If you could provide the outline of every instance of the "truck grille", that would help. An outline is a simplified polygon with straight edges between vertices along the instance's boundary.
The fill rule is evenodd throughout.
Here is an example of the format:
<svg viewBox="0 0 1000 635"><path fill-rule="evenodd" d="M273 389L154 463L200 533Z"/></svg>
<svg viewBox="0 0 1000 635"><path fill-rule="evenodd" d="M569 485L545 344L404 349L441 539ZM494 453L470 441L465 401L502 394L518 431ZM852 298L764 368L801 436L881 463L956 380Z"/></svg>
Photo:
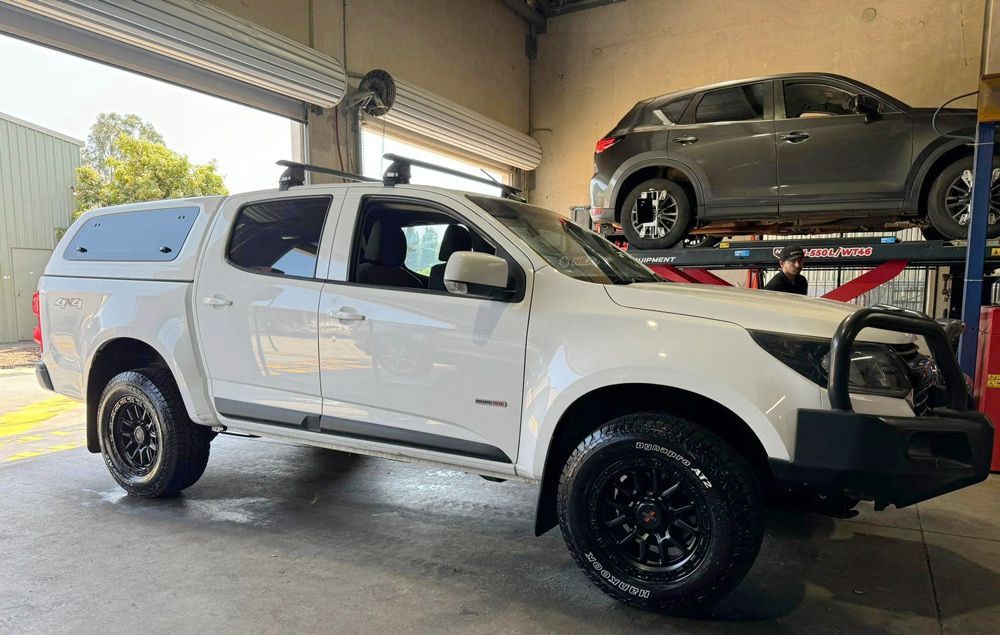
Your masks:
<svg viewBox="0 0 1000 635"><path fill-rule="evenodd" d="M918 346L914 343L895 345L892 348L908 368L913 389L911 405L916 415L920 416L925 414L932 406L930 399L933 387L940 382L940 377L933 359L920 353Z"/></svg>

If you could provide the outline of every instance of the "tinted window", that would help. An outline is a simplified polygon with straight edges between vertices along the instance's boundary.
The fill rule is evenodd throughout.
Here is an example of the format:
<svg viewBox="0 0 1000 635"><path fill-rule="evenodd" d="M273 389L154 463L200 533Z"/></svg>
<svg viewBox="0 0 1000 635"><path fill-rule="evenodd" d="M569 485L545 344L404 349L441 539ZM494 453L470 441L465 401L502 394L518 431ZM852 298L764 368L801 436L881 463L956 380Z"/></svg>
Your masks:
<svg viewBox="0 0 1000 635"><path fill-rule="evenodd" d="M670 121L675 123L679 121L683 113L691 99L690 97L685 97L671 102L664 106L662 110L663 112Z"/></svg>
<svg viewBox="0 0 1000 635"><path fill-rule="evenodd" d="M707 123L725 121L735 121L758 120L763 118L764 106L764 97L768 83L759 83L715 91L705 94L698 105L696 113L696 119L698 123Z"/></svg>
<svg viewBox="0 0 1000 635"><path fill-rule="evenodd" d="M330 201L329 197L306 199L283 199L251 204L242 208L236 217L227 253L231 263L242 268L257 272L300 277L315 277L317 255L323 227Z"/></svg>
<svg viewBox="0 0 1000 635"><path fill-rule="evenodd" d="M181 207L175 208L126 212L99 216L87 220L72 239L64 254L64 258L68 260L125 261L171 261L175 259L184 243L199 212L199 207Z"/></svg>
<svg viewBox="0 0 1000 635"><path fill-rule="evenodd" d="M856 114L847 109L847 102L853 95L844 90L827 84L813 83L786 83L784 89L786 118L817 117Z"/></svg>
<svg viewBox="0 0 1000 635"><path fill-rule="evenodd" d="M456 251L472 251L495 254L495 248L465 223L435 207L423 205L415 201L404 202L374 198L366 201L359 218L359 227L355 236L354 255L350 280L358 283L391 287L444 291L443 277L446 260Z"/></svg>

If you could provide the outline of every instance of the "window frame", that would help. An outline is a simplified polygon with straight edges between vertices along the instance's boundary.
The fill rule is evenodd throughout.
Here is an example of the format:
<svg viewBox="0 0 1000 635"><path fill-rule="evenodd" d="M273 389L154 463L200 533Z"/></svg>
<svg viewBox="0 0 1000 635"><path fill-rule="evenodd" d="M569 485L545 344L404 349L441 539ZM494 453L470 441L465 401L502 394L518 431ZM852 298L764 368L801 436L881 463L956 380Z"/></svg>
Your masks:
<svg viewBox="0 0 1000 635"><path fill-rule="evenodd" d="M327 194L325 195L313 195L270 198L259 199L241 204L234 215L233 220L228 230L224 253L224 261L233 268L251 274L290 280L313 281L323 282L323 278L319 277L320 255L322 242L328 230L328 224L334 200L334 195ZM305 200L327 200L327 206L317 245L316 264L313 275L309 277L258 271L236 263L230 258L230 250L236 227L237 221L246 208L264 203L280 201L302 201Z"/></svg>
<svg viewBox="0 0 1000 635"><path fill-rule="evenodd" d="M735 85L726 86L704 91L697 95L688 106L682 118L684 123L703 126L716 125L749 124L774 120L774 79L767 79L740 83ZM758 84L763 85L763 93L762 116L756 119L726 120L707 122L698 122L697 117L697 112L705 97L711 94L752 86Z"/></svg>
<svg viewBox="0 0 1000 635"><path fill-rule="evenodd" d="M501 246L491 234L483 229L482 224L473 221L451 207L428 199L396 195L376 194L368 194L361 196L352 226L350 238L349 260L344 281L326 279L328 283L391 291L438 295L482 301L510 303L517 303L525 299L526 275L523 268L508 250ZM485 242L493 247L496 255L508 262L508 273L514 280L513 294L510 298L492 299L450 293L446 290L440 290L361 283L354 280L359 262L361 245L360 237L366 208L372 200L391 203L417 204L426 207L427 211L439 213L452 219L479 234Z"/></svg>

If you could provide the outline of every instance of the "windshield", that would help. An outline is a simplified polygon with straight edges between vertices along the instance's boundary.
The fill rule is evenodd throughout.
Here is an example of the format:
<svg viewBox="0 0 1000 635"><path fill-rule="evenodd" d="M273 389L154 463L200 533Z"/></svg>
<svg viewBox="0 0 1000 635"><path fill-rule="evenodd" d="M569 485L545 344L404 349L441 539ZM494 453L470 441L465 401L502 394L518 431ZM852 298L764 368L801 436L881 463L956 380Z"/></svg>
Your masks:
<svg viewBox="0 0 1000 635"><path fill-rule="evenodd" d="M478 196L467 196L470 200L506 226L556 270L575 279L602 284L629 284L635 282L660 282L664 280L602 237L581 227L551 211L514 201Z"/></svg>

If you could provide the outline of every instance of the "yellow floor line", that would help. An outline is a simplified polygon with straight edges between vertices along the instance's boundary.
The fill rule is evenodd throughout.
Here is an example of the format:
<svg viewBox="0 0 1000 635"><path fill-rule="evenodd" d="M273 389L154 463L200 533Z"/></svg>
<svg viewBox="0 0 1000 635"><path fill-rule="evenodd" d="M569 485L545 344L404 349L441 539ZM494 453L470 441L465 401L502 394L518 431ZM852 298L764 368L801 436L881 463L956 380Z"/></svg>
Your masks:
<svg viewBox="0 0 1000 635"><path fill-rule="evenodd" d="M10 456L6 458L6 462L12 462L58 452L71 450L83 447L83 442L79 443L72 443L62 444L32 451L24 451Z"/></svg>
<svg viewBox="0 0 1000 635"><path fill-rule="evenodd" d="M15 461L23 459L30 458L42 455L44 452L36 451L26 451L11 456L6 459L9 462Z"/></svg>
<svg viewBox="0 0 1000 635"><path fill-rule="evenodd" d="M0 438L10 437L22 434L31 430L42 422L55 416L78 406L79 402L61 396L57 396L30 405L12 412L0 415Z"/></svg>

